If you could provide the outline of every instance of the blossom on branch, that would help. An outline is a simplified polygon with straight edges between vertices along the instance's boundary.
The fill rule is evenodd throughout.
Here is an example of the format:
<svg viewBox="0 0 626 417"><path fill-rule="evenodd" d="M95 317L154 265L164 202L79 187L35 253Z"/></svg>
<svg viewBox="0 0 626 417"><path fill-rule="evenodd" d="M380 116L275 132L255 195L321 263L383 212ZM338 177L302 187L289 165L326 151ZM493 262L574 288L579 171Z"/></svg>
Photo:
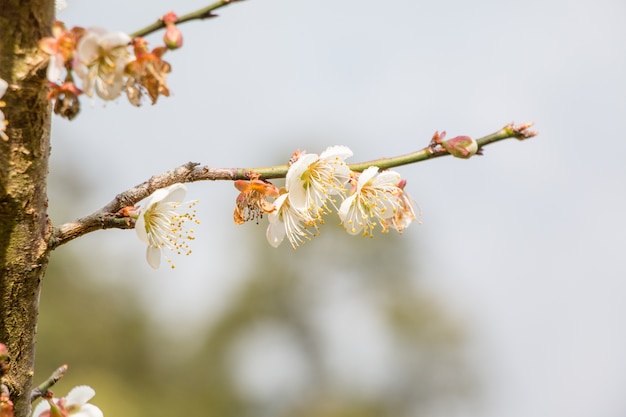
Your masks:
<svg viewBox="0 0 626 417"><path fill-rule="evenodd" d="M302 243L304 239L310 240L310 237L316 235L307 227L314 226L317 233L317 222L319 218L313 218L309 211L295 208L291 203L289 193L283 193L274 203L276 209L268 215L269 224L265 234L270 245L276 248L280 245L286 235L294 249Z"/></svg>
<svg viewBox="0 0 626 417"><path fill-rule="evenodd" d="M88 29L77 45L77 56L81 64L76 70L83 82L82 87L87 96L92 97L94 92L101 98L105 100L113 100L119 96L124 86L124 69L129 60L128 45L131 40L129 36L121 32L108 32L99 28Z"/></svg>
<svg viewBox="0 0 626 417"><path fill-rule="evenodd" d="M0 109L0 138L6 141L10 138L5 134L6 128L8 123L5 119L4 113ZM8 83L4 80L0 78L0 99L4 96L8 87ZM5 107L5 102L0 100L0 108Z"/></svg>
<svg viewBox="0 0 626 417"><path fill-rule="evenodd" d="M310 211L314 217L328 210L327 201L330 201L331 205L336 208L331 196L336 195L342 195L345 191L345 184L350 180L350 170L344 160L353 155L352 151L347 146L334 146L328 148L319 155L315 154L303 154L290 166L286 176L286 188L290 195L291 204L295 209Z"/></svg>
<svg viewBox="0 0 626 417"><path fill-rule="evenodd" d="M240 192L236 200L236 206L234 212L234 222L239 225L251 220L257 220L263 217L263 213L270 213L275 210L275 206L267 200L268 197L275 198L279 196L278 189L272 183L256 179L248 180L238 180L233 183Z"/></svg>
<svg viewBox="0 0 626 417"><path fill-rule="evenodd" d="M53 398L45 399L36 406L33 412L32 417L103 417L102 411L97 406L87 403L95 395L95 391L89 386L84 385L75 387L69 392L67 396L59 399Z"/></svg>
<svg viewBox="0 0 626 417"><path fill-rule="evenodd" d="M53 83L50 84L50 90L47 96L48 100L55 100L54 107L54 113L71 120L80 112L80 103L78 96L83 92L77 88L73 81L65 81L60 85Z"/></svg>
<svg viewBox="0 0 626 417"><path fill-rule="evenodd" d="M185 184L178 183L171 186L155 191L147 200L144 208L140 209L135 227L136 232L140 240L148 245L146 255L148 263L152 268L156 269L160 266L161 252L168 249L179 254L183 253L187 255L192 254L187 241L196 239L193 235L194 230L188 227L189 221L199 225L199 221L195 219L197 211L191 210L197 204L198 200L183 202L186 192ZM179 213L177 210L183 205L192 212ZM174 269L171 259L166 257L169 262Z"/></svg>
<svg viewBox="0 0 626 417"><path fill-rule="evenodd" d="M135 59L127 64L125 68L125 72L128 77L125 87L128 98L132 105L139 106L141 103L141 98L144 91L147 93L151 100L152 104L156 104L159 95L169 96L169 90L166 83L167 74L171 71L171 67L169 63L161 59L162 55L167 51L167 47L158 47L149 52L146 41L142 38L135 38L132 42L135 54Z"/></svg>
<svg viewBox="0 0 626 417"><path fill-rule="evenodd" d="M62 79L63 71L69 63L70 68L74 66L75 51L79 40L85 32L84 28L77 27L67 30L63 22L55 21L52 28L53 37L45 37L40 40L38 44L39 48L44 52L50 55L47 71L47 77L50 82L57 82Z"/></svg>
<svg viewBox="0 0 626 417"><path fill-rule="evenodd" d="M182 34L175 24L178 20L177 15L172 11L163 16L161 20L163 21L166 26L166 29L163 38L165 44L168 49L177 49L181 47L183 43L183 38Z"/></svg>
<svg viewBox="0 0 626 417"><path fill-rule="evenodd" d="M388 231L389 223L400 232L410 224L415 218L414 212L410 198L403 191L404 184L399 174L394 171L379 171L378 167L372 166L361 173L354 188L353 194L345 199L339 209L339 215L346 232L355 235L361 233L365 236L372 236L373 229L379 224L384 232Z"/></svg>

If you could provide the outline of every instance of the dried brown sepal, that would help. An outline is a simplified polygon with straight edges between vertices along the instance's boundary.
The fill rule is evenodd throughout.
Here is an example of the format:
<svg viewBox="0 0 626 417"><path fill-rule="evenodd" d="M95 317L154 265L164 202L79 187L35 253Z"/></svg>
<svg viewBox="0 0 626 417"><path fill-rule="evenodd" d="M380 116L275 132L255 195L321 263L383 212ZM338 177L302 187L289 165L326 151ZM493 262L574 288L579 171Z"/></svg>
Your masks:
<svg viewBox="0 0 626 417"><path fill-rule="evenodd" d="M251 220L257 220L263 217L263 213L272 213L275 209L275 205L267 200L268 197L275 198L279 196L279 192L276 186L269 182L256 179L251 180L238 180L233 183L240 192L236 200L236 206L234 212L234 222L239 225Z"/></svg>
<svg viewBox="0 0 626 417"><path fill-rule="evenodd" d="M147 46L147 42L142 38L135 38L132 42L134 49L136 59L126 65L125 72L128 77L126 88L127 95L132 105L139 106L141 103L141 97L145 91L150 98L153 105L157 102L159 95L169 96L169 90L166 81L167 74L171 72L171 67L169 63L161 59L162 55L167 51L167 47L158 47L149 52Z"/></svg>

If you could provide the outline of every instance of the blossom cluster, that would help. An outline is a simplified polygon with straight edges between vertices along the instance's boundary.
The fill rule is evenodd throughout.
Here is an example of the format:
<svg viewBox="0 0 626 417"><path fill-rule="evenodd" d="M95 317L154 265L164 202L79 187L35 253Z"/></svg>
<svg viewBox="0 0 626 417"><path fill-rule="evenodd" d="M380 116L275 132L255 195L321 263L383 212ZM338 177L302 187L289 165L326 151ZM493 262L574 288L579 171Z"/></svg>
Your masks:
<svg viewBox="0 0 626 417"><path fill-rule="evenodd" d="M166 81L167 74L171 71L171 65L162 59L167 49L175 49L182 46L182 36L175 24L177 17L171 12L161 18L166 26L163 46L158 46L150 51L145 40L139 37L133 39L127 34L120 32L108 32L101 28L86 29L79 27L68 29L60 20L54 23L52 31L53 36L40 39L39 48L49 56L47 75L50 88L48 98L55 101L54 112L71 120L80 112L79 96L83 94L89 97L97 97L106 101L114 100L124 93L133 105L139 106L143 96L147 95L154 105L160 95L169 96L169 91Z"/></svg>
<svg viewBox="0 0 626 417"><path fill-rule="evenodd" d="M319 232L319 225L324 223L324 216L336 210L345 230L353 235L373 236L374 229L379 225L383 233L391 228L401 232L416 218L411 198L403 189L406 183L396 171L382 170L375 166L370 166L362 172L352 171L345 161L353 152L345 146L333 146L318 155L296 152L291 159L284 186L279 190L271 183L257 179L239 181L235 184L240 193L238 197L234 216L236 224L240 224L247 220L260 219L266 212L269 223L266 234L270 246L278 247L286 237L294 249ZM267 198L275 198L271 203Z"/></svg>
<svg viewBox="0 0 626 417"><path fill-rule="evenodd" d="M287 238L294 249L317 234L325 216L334 211L338 214L341 224L349 234L373 237L373 231L379 226L383 233L393 229L400 233L416 219L412 200L405 190L406 181L396 171L380 169L373 165L360 172L351 170L345 161L353 152L345 146L333 146L318 155L299 152L293 153L285 179L285 186L280 188L254 174L250 174L251 180L238 180L233 184L240 192L236 200L234 218L236 224L262 219L266 214L269 224L265 233L270 246L277 247ZM146 199L143 207L137 206L123 208L118 215L135 219L135 228L138 238L147 245L146 258L150 267L158 268L163 254L174 269L167 252L190 255L189 241L195 240L192 224L197 224L195 207L198 200L184 201L186 190L185 184L178 183L157 190Z"/></svg>

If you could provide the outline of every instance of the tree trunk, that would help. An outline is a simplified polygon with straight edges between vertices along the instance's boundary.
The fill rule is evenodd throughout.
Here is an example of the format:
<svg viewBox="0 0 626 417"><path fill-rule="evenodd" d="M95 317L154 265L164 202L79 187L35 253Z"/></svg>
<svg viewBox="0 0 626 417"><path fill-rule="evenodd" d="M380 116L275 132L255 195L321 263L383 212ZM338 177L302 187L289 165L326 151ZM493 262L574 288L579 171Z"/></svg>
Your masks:
<svg viewBox="0 0 626 417"><path fill-rule="evenodd" d="M3 382L9 389L15 408L15 417L27 417L30 413L30 396L34 364L35 339L40 287L48 262L47 242L51 228L46 214L47 206L46 183L50 145L50 120L51 108L46 96L45 68L36 68L42 59L37 50L37 40L49 35L54 17L54 0L1 0L0 11L0 77L9 83L9 87L3 99L7 106L1 109L9 122L7 129L8 140L0 139L0 341L7 345L11 359L9 373L3 377Z"/></svg>

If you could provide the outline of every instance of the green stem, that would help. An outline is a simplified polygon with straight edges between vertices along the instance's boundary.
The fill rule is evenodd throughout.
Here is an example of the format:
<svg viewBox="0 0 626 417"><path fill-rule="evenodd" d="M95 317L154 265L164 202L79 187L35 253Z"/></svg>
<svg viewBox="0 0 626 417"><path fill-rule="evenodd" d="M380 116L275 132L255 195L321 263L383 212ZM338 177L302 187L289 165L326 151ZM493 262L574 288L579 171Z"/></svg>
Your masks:
<svg viewBox="0 0 626 417"><path fill-rule="evenodd" d="M441 147L434 147L431 145L417 151L394 157L386 158L381 158L365 162L350 164L347 166L353 171L361 172L371 166L376 166L381 169L387 169L399 166L420 162L438 157L449 155L447 151ZM515 138L521 140L535 136L537 133L527 130L532 126L532 122L516 126L511 123L507 125L498 131L486 136L476 139L479 150L485 146L509 138ZM259 175L261 179L285 178L288 168L287 164L265 168L239 169L237 173L239 179L249 178L249 173L253 172Z"/></svg>
<svg viewBox="0 0 626 417"><path fill-rule="evenodd" d="M211 12L218 9L240 0L220 0L206 7L179 17L176 23L183 23L192 20L200 20L212 17L216 17ZM152 24L130 34L130 38L142 37L157 31L161 29L165 28L165 24L161 18Z"/></svg>

